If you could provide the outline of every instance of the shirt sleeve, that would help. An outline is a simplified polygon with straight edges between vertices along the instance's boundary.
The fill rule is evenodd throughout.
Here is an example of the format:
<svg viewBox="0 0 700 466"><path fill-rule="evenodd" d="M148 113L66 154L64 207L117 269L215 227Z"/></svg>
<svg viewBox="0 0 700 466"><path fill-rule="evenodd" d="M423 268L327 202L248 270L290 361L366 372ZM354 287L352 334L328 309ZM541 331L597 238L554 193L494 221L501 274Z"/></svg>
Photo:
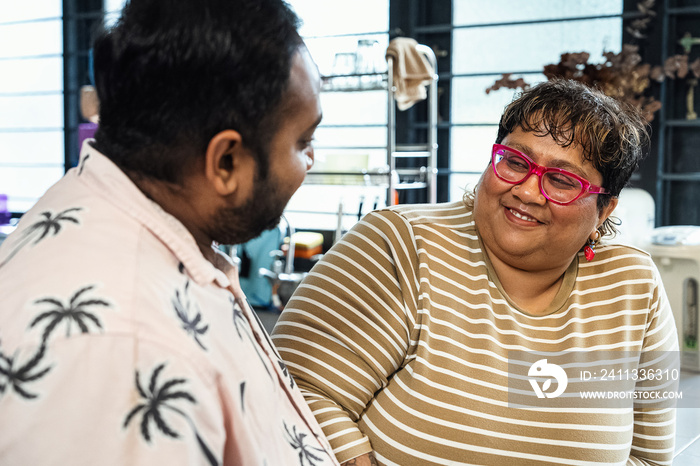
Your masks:
<svg viewBox="0 0 700 466"><path fill-rule="evenodd" d="M226 440L219 388L214 377L187 358L157 344L141 342L131 337L108 337L85 334L39 346L26 346L15 355L28 370L19 390L8 389L0 398L0 429L3 433L0 443L0 460L3 464L82 465L201 465L221 464Z"/></svg>
<svg viewBox="0 0 700 466"><path fill-rule="evenodd" d="M418 279L417 274L417 253L411 229L406 219L391 211L380 211L368 215L343 237L312 270L285 308L273 332L273 339L330 442L340 463L372 450L369 441L358 429L356 422L377 391L386 386L389 378L403 365L411 351L411 342L416 320Z"/></svg>
<svg viewBox="0 0 700 466"><path fill-rule="evenodd" d="M678 376L680 372L677 332L672 311L659 274L652 262L652 269L655 275L655 285L650 302L650 309L648 326L643 343L640 369L651 369L660 376L647 381L648 370L643 371L644 377L640 377L636 389L641 392L651 390L662 396L675 394L678 390ZM637 403L634 413L634 433L628 465L641 465L671 464L673 458L675 439L676 400L672 398L659 402L652 400L650 407L643 407L643 403Z"/></svg>

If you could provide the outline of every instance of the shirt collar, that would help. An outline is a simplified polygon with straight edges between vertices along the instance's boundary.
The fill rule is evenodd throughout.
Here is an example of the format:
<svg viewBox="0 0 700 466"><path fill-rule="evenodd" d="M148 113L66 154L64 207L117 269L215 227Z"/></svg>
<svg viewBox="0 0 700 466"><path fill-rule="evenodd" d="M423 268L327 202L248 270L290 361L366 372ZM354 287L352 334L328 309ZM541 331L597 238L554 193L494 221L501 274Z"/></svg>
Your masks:
<svg viewBox="0 0 700 466"><path fill-rule="evenodd" d="M176 257L184 266L193 280L200 285L215 282L222 287L229 287L238 282L233 275L238 271L229 269L225 272L216 267L204 257L192 235L181 222L161 208L158 204L146 197L142 191L133 183L129 177L110 160L91 145L92 139L84 141L78 166L72 170L77 170L77 176L97 194L140 223L169 248Z"/></svg>

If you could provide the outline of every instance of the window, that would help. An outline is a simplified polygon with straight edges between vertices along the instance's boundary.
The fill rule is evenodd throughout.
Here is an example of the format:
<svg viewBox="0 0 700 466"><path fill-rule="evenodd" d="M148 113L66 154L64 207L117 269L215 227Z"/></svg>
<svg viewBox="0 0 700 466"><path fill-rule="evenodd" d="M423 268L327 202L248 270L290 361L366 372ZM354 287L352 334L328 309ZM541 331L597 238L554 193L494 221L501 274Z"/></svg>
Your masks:
<svg viewBox="0 0 700 466"><path fill-rule="evenodd" d="M347 230L364 214L376 207L384 207L388 190L381 177L349 175L315 175L314 172L357 172L364 169L372 173L386 166L387 126L387 90L365 90L357 92L332 91L334 81L331 80L330 91L322 93L323 122L316 132L315 148L316 162L307 180L292 198L287 208L286 216L296 228L334 230L338 227L338 212L342 211L341 230ZM389 42L389 0L358 0L352 3L326 0L290 0L290 4L304 23L300 31L323 76L344 73L339 68L342 57L354 57L359 40L376 41L375 50L377 71L384 71L386 67L383 56ZM354 63L349 63L349 72L353 73Z"/></svg>
<svg viewBox="0 0 700 466"><path fill-rule="evenodd" d="M8 211L21 213L29 209L51 184L57 181L64 173L63 82L63 43L61 2L53 0L36 0L32 2L1 2L0 10L0 192L8 196Z"/></svg>
<svg viewBox="0 0 700 466"><path fill-rule="evenodd" d="M491 146L495 141L499 119L503 109L513 98L515 90L501 89L487 95L484 91L505 73L513 73L514 78L523 77L531 85L545 80L542 70L545 65L558 62L562 53L584 51L590 52L592 62L601 57L604 51L620 52L622 42L622 0L609 1L567 2L559 0L534 0L527 2L500 0L485 2L478 0L453 0L452 103L450 162L450 200L456 200L463 196L465 189L472 189L489 161Z"/></svg>
<svg viewBox="0 0 700 466"><path fill-rule="evenodd" d="M106 27L112 26L116 21L119 17L122 10L127 0L104 0L104 22Z"/></svg>
<svg viewBox="0 0 700 466"><path fill-rule="evenodd" d="M321 96L325 119L316 134L316 170L339 171L375 170L386 165L387 113L386 92L378 90L357 93L339 92L326 92ZM300 31L323 75L331 75L338 64L337 54L354 54L361 39L376 41L382 59L388 43L389 13L389 1L359 0L350 5L345 2L321 0L290 0L290 4L303 22ZM291 200L286 214L294 226L306 228L336 229L337 223L337 212L341 203L344 210L344 229L349 228L356 220L362 204L362 212L366 213L375 206L383 206L386 198L386 186L367 186L367 181L374 185L374 180L367 177L317 176L312 175ZM126 0L104 0L105 22L108 26L115 22Z"/></svg>

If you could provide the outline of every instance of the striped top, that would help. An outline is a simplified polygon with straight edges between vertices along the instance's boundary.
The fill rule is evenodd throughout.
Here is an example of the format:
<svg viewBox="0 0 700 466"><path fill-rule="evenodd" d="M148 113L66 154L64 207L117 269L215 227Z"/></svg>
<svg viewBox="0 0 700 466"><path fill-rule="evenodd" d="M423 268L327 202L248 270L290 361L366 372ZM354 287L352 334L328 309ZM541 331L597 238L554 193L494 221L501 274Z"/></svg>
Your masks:
<svg viewBox="0 0 700 466"><path fill-rule="evenodd" d="M657 271L647 253L624 246L600 246L592 263L576 258L568 269L559 292L543 316L528 315L509 299L485 256L470 212L461 201L450 204L401 206L370 213L322 258L283 311L273 334L274 341L342 463L373 449L380 465L485 464L646 464L644 460L670 465L674 446L675 409L633 411L632 407L612 410L571 409L555 410L519 409L508 405L508 353L513 350L551 352L592 350L625 351L668 351L678 349L674 320Z"/></svg>

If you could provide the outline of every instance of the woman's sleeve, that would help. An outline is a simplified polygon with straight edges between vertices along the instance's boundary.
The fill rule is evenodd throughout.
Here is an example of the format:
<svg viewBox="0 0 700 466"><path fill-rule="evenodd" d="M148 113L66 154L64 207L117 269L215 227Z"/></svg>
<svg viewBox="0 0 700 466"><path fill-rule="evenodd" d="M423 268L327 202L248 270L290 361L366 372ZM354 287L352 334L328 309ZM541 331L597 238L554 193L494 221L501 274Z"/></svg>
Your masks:
<svg viewBox="0 0 700 466"><path fill-rule="evenodd" d="M658 379L649 381L641 380L637 383L637 392L652 391L661 396L674 396L678 391L679 358L677 332L673 314L658 271L652 262L652 268L655 278L655 285L650 302L650 317L644 340L641 358L643 364L655 370L651 372L661 375ZM676 400L671 397L662 402L654 402L648 407L643 407L643 402L635 403L634 420L634 433L628 465L643 465L672 464L675 440Z"/></svg>
<svg viewBox="0 0 700 466"><path fill-rule="evenodd" d="M393 374L402 366L411 349L411 342L416 322L416 309L418 282L416 249L410 225L403 217L392 211L379 211L368 215L340 240L309 273L285 308L273 332L273 340L334 449L340 463L372 450L369 441L359 430L356 422L377 391L384 387Z"/></svg>

